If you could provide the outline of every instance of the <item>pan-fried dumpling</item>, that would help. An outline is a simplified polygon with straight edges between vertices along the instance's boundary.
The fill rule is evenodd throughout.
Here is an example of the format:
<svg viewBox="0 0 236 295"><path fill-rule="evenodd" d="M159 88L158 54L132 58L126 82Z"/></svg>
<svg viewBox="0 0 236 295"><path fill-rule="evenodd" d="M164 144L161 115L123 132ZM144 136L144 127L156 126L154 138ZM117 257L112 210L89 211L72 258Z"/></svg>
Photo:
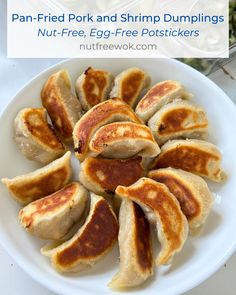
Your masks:
<svg viewBox="0 0 236 295"><path fill-rule="evenodd" d="M68 151L64 156L54 161L46 166L35 171L27 174L15 177L11 179L3 178L2 181L6 186L13 197L20 203L25 205L31 202L51 194L59 190L66 185L69 181L71 177L72 173L72 168L70 162L71 152Z"/></svg>
<svg viewBox="0 0 236 295"><path fill-rule="evenodd" d="M15 119L15 140L24 156L30 160L33 160L45 164L47 164L57 158L64 154L66 150L64 145L59 139L54 131L48 123L47 120L46 110L43 108L25 108L19 112Z"/></svg>
<svg viewBox="0 0 236 295"><path fill-rule="evenodd" d="M112 82L113 78L111 73L107 71L96 69L89 67L77 80L75 85L77 97L78 97L81 103L83 109L87 111L94 106L103 101L106 100L111 89Z"/></svg>
<svg viewBox="0 0 236 295"><path fill-rule="evenodd" d="M156 225L157 229L158 238L161 244L161 250L156 259L156 264L159 265L170 263L174 255L181 250L186 240L188 233L188 223L186 218L182 212L178 201L165 185L157 182L148 178L142 178L129 187L117 186L116 193L119 197L129 199L139 204L146 214L146 216L150 222Z"/></svg>
<svg viewBox="0 0 236 295"><path fill-rule="evenodd" d="M118 185L129 186L135 182L144 175L144 169L142 165L142 158L140 157L135 158L131 159L122 160L116 159L94 158L89 157L82 163L80 172L79 177L80 182L88 189L95 193L100 194L104 196L111 195L115 192L115 190Z"/></svg>
<svg viewBox="0 0 236 295"><path fill-rule="evenodd" d="M148 122L148 125L151 129L158 143L162 144L169 140L179 138L205 138L207 134L208 128L208 121L205 113L203 109L197 106L193 105L186 101L181 100L177 100L164 106L158 111L156 113Z"/></svg>
<svg viewBox="0 0 236 295"><path fill-rule="evenodd" d="M180 169L168 168L164 168L162 169L154 170L149 172L147 176L158 182L164 183L168 188L172 194L176 197L180 204L182 211L185 215L188 220L191 232L195 233L195 230L204 224L210 212L212 205L213 201L213 197L205 181L201 177L188 172L184 171Z"/></svg>
<svg viewBox="0 0 236 295"><path fill-rule="evenodd" d="M42 239L54 240L58 240L64 237L69 231L75 223L79 221L84 211L88 197L88 191L80 184L75 182L67 185L65 187L49 196L43 198L35 201L31 203L22 209L19 213L19 218L21 223L24 228L32 234Z"/></svg>
<svg viewBox="0 0 236 295"><path fill-rule="evenodd" d="M61 70L54 74L49 77L42 90L41 95L42 104L47 110L52 122L55 129L60 136L64 141L71 141L72 137L73 128L76 123L81 116L81 106L79 101L71 91L71 84L69 74L66 70Z"/></svg>
<svg viewBox="0 0 236 295"><path fill-rule="evenodd" d="M119 97L132 107L136 105L139 98L143 90L149 87L150 83L150 78L147 74L147 73L140 69L136 67L134 67L126 70L122 72L116 77L114 82L114 86L110 94L110 97Z"/></svg>
<svg viewBox="0 0 236 295"><path fill-rule="evenodd" d="M88 156L89 147L89 143L94 133L102 126L112 122L121 121L130 121L141 124L142 122L128 105L119 99L110 99L95 106L91 109L79 120L75 126L73 133L74 143L76 155L77 158L82 161Z"/></svg>
<svg viewBox="0 0 236 295"><path fill-rule="evenodd" d="M190 95L185 89L183 85L176 81L170 80L169 80L158 83L152 87L142 99L141 99L136 108L136 114L146 122L147 121L156 113L156 111L160 109L161 107L177 98L187 99L191 97L191 93Z"/></svg>
<svg viewBox="0 0 236 295"><path fill-rule="evenodd" d="M171 167L188 171L210 179L210 180L218 182L222 181L224 178L224 174L220 168L221 164L221 153L214 144L205 141L192 139L190 140L173 140L168 142L162 146L161 151L157 158L154 159L150 166L150 169L154 169Z"/></svg>
<svg viewBox="0 0 236 295"><path fill-rule="evenodd" d="M113 289L117 289L133 287L140 285L149 277L153 274L153 267L152 250L150 230L149 224L143 212L139 206L131 201L127 200L123 200L119 212L119 232L118 236L120 253L120 270L112 279L108 286Z"/></svg>
<svg viewBox="0 0 236 295"><path fill-rule="evenodd" d="M130 122L116 122L104 126L97 130L93 136L90 142L89 147L92 156L101 155L108 158L128 158L137 155L145 157L154 157L158 155L160 151L160 149L153 136L151 130L147 126Z"/></svg>
<svg viewBox="0 0 236 295"><path fill-rule="evenodd" d="M77 272L92 266L111 250L117 238L118 232L118 224L117 219L111 207L105 199L97 195L91 194L90 212L84 224L71 239L52 249L45 247L41 250L42 255L50 256L53 267L60 272Z"/></svg>

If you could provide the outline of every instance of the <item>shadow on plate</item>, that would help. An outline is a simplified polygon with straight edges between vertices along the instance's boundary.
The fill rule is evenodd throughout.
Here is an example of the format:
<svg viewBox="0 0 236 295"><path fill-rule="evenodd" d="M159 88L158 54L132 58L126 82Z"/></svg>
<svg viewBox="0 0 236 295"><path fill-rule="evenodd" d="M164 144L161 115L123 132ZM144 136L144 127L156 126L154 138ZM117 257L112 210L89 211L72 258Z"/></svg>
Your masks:
<svg viewBox="0 0 236 295"><path fill-rule="evenodd" d="M214 232L222 222L222 216L217 212L213 210L212 211L209 216L205 224L197 236L204 237L204 236L208 236Z"/></svg>
<svg viewBox="0 0 236 295"><path fill-rule="evenodd" d="M172 263L166 272L164 272L164 275L168 275L170 272L174 271L180 267L182 267L185 263L189 261L194 254L195 250L194 241L193 243L189 237L182 251L175 256L174 258L173 265ZM218 227L221 223L222 222L222 218L220 214L215 211L212 211L210 215L202 229L200 229L198 233L192 236L195 237L200 238L202 237L211 235Z"/></svg>
<svg viewBox="0 0 236 295"><path fill-rule="evenodd" d="M163 273L163 275L168 275L169 273L174 271L180 267L181 267L186 263L193 257L195 250L195 248L191 240L189 239L188 239L181 252L176 254L173 259L173 262L169 267L166 272Z"/></svg>

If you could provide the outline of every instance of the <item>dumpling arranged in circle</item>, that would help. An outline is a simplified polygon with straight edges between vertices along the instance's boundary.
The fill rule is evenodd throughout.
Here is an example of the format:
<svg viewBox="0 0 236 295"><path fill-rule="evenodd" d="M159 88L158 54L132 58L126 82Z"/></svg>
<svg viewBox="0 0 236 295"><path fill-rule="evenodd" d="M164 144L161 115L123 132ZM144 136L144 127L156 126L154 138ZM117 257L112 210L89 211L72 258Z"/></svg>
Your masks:
<svg viewBox="0 0 236 295"><path fill-rule="evenodd" d="M154 159L150 166L151 169L154 169L171 167L188 171L199 175L207 178L213 181L219 182L223 180L225 176L221 169L221 154L217 147L213 144L205 141L193 139L187 140L173 140L168 142L162 146L161 151L157 158Z"/></svg>
<svg viewBox="0 0 236 295"><path fill-rule="evenodd" d="M117 274L113 277L111 282L109 283L109 287L113 289L121 289L134 287L139 285L146 281L153 273L153 261L151 237L150 226L141 208L137 204L127 199L123 199L119 212L119 232L118 237L120 253L120 268Z"/></svg>
<svg viewBox="0 0 236 295"><path fill-rule="evenodd" d="M117 97L121 98L121 99L132 107L136 106L137 103L143 90L148 88L151 80L149 76L146 72L141 69L136 67L132 67L132 68L127 69L122 72L117 76L116 77L114 82L114 86L110 94L110 98Z"/></svg>
<svg viewBox="0 0 236 295"><path fill-rule="evenodd" d="M85 70L83 74L77 79L75 87L77 96L79 99L84 110L87 111L94 106L102 102L108 98L108 95L111 89L113 78L112 74L110 72L90 67Z"/></svg>
<svg viewBox="0 0 236 295"><path fill-rule="evenodd" d="M52 162L46 166L36 170L33 172L19 176L17 176L11 179L7 178L3 178L2 181L5 184L13 198L17 200L20 203L25 205L31 202L44 197L53 193L59 190L66 185L69 181L71 177L72 173L72 169L70 161L71 156L71 152L68 151L65 155L58 159Z"/></svg>
<svg viewBox="0 0 236 295"><path fill-rule="evenodd" d="M91 195L90 210L85 222L83 225L71 239L54 248L46 247L42 248L41 253L46 256L50 257L53 267L60 272L77 272L89 268L106 255L113 247L117 239L118 231L118 222L116 216L111 207L105 199L92 193Z"/></svg>
<svg viewBox="0 0 236 295"><path fill-rule="evenodd" d="M183 85L180 83L176 81L171 80L167 80L161 82L154 85L140 101L137 106L135 111L139 117L143 119L145 122L149 120L161 107L175 99L181 98L182 99L187 99L191 97L191 94L187 92Z"/></svg>
<svg viewBox="0 0 236 295"><path fill-rule="evenodd" d="M119 185L128 186L135 182L144 175L144 168L142 164L142 158L138 157L130 159L107 159L100 157L95 158L89 157L82 163L80 172L79 177L80 182L88 189L97 194L105 196L113 195L117 186Z"/></svg>
<svg viewBox="0 0 236 295"><path fill-rule="evenodd" d="M25 108L19 112L15 119L15 140L19 148L25 157L31 160L39 162L43 164L47 164L52 161L59 157L65 153L66 149L64 145L60 140L50 125L48 124L46 110L43 108Z"/></svg>
<svg viewBox="0 0 236 295"><path fill-rule="evenodd" d="M79 101L76 97L71 90L71 84L69 75L68 71L64 70L60 70L54 74L49 77L44 86L41 92L41 98L43 106L46 108L49 115L51 119L53 125L56 131L59 135L64 141L69 142L72 140L72 136L73 128L76 123L81 116L81 106Z"/></svg>
<svg viewBox="0 0 236 295"><path fill-rule="evenodd" d="M149 221L156 225L158 237L161 244L161 250L156 259L156 265L169 264L176 253L180 252L183 247L188 235L188 223L186 218L182 212L179 203L175 197L164 184L155 181L146 177L142 178L132 185L128 187L118 186L116 190L116 194L123 199L128 199L137 203L144 211Z"/></svg>
<svg viewBox="0 0 236 295"><path fill-rule="evenodd" d="M164 106L151 117L148 122L148 125L151 129L158 143L162 144L172 139L183 138L190 138L203 139L206 137L208 130L208 122L205 111L201 108L190 103L186 101L181 100L177 100Z"/></svg>
<svg viewBox="0 0 236 295"><path fill-rule="evenodd" d="M36 236L42 239L53 240L58 240L64 237L69 231L73 225L79 221L85 209L86 204L88 199L88 193L86 189L79 183L74 182L65 186L65 187L49 196L43 198L35 201L31 203L22 209L19 214L19 218L22 225L27 231Z"/></svg>
<svg viewBox="0 0 236 295"><path fill-rule="evenodd" d="M154 157L158 155L160 151L160 149L153 136L151 131L148 127L144 125L131 122L114 122L116 123L111 123L100 128L96 132L92 137L89 146L90 151L92 156L101 155L108 158L128 158L136 155L146 157Z"/></svg>
<svg viewBox="0 0 236 295"><path fill-rule="evenodd" d="M211 210L213 202L213 198L212 194L209 189L207 184L200 176L184 171L180 169L168 168L161 168L163 169L153 170L148 173L148 177L149 177L158 182L164 183L168 188L172 194L176 197L180 204L182 211L188 220L189 226L191 231L193 232L204 224Z"/></svg>
<svg viewBox="0 0 236 295"><path fill-rule="evenodd" d="M142 122L128 105L119 99L110 99L95 106L91 109L79 120L75 126L73 133L74 144L75 152L76 157L82 162L89 154L89 143L94 133L101 127L105 125L113 122L122 121L129 121L142 124Z"/></svg>

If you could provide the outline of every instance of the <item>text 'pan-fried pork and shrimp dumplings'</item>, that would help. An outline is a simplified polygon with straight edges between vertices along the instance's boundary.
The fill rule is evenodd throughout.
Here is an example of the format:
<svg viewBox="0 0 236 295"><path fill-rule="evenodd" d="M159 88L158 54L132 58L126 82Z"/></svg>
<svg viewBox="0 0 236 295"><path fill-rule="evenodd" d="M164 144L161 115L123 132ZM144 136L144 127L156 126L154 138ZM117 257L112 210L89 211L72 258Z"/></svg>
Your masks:
<svg viewBox="0 0 236 295"><path fill-rule="evenodd" d="M182 212L179 203L175 197L164 184L155 181L146 177L142 178L132 185L128 187L118 186L116 190L117 195L122 198L131 200L137 203L144 211L149 221L156 225L158 238L161 244L161 250L156 259L156 265L169 264L176 253L180 252L183 247L188 235L188 223L186 217Z"/></svg>
<svg viewBox="0 0 236 295"><path fill-rule="evenodd" d="M75 126L73 133L75 152L76 157L82 162L89 154L89 143L94 133L101 127L105 125L113 122L122 121L129 121L142 124L142 120L138 118L130 106L129 106L120 99L110 99L95 106L91 109L79 120Z"/></svg>
<svg viewBox="0 0 236 295"><path fill-rule="evenodd" d="M152 116L148 122L148 125L151 129L156 139L159 144L163 144L169 140L179 138L199 138L205 139L208 131L208 121L205 113L203 109L190 103L186 101L181 100L177 100L164 106Z"/></svg>
<svg viewBox="0 0 236 295"><path fill-rule="evenodd" d="M43 106L46 108L49 115L51 119L53 125L56 131L62 139L66 142L71 142L72 138L73 127L81 116L81 106L79 101L76 97L71 91L71 84L69 74L66 70L61 70L54 74L49 77L43 88L41 92L41 98Z"/></svg>
<svg viewBox="0 0 236 295"><path fill-rule="evenodd" d="M79 177L80 182L88 189L95 193L100 194L104 196L111 195L115 192L115 190L118 185L129 186L135 182L144 175L144 169L142 165L142 158L140 157L135 158L131 159L115 159L95 158L89 157L82 163L80 172Z"/></svg>
<svg viewBox="0 0 236 295"><path fill-rule="evenodd" d="M111 207L105 199L92 193L91 196L91 201L89 214L84 224L72 238L55 248L45 247L40 250L42 254L50 257L53 267L60 272L75 272L80 271L92 266L109 252L112 248L117 239L118 231L118 221Z"/></svg>
<svg viewBox="0 0 236 295"><path fill-rule="evenodd" d="M107 71L96 69L90 67L85 70L83 74L77 79L75 87L77 96L79 99L84 110L87 111L94 106L107 99L112 85L113 77L111 73Z"/></svg>
<svg viewBox="0 0 236 295"><path fill-rule="evenodd" d="M67 234L74 224L78 222L84 212L88 198L88 191L80 184L75 182L67 185L65 187L49 196L43 198L35 201L31 203L22 209L19 213L19 218L21 223L24 228L32 234L42 239L54 240L58 240L63 238Z"/></svg>
<svg viewBox="0 0 236 295"><path fill-rule="evenodd" d="M191 97L192 95L186 91L183 85L176 81L170 80L169 80L158 83L151 88L147 93L140 101L137 106L135 111L137 115L145 121L145 122L149 120L161 107L175 99L187 99Z"/></svg>
<svg viewBox="0 0 236 295"><path fill-rule="evenodd" d="M151 131L147 126L130 122L116 122L104 126L97 130L95 134L92 137L89 146L90 151L92 156L101 155L108 158L128 158L137 155L145 157L155 157L160 153L160 149L158 145L155 140Z"/></svg>
<svg viewBox="0 0 236 295"><path fill-rule="evenodd" d="M45 108L25 108L18 113L15 119L14 125L15 129L15 140L19 148L25 157L31 160L39 162L43 164L47 164L62 155L67 151L65 147L47 121L47 114Z"/></svg>
<svg viewBox="0 0 236 295"><path fill-rule="evenodd" d="M225 174L221 169L221 159L222 157L220 152L214 144L205 141L193 139L187 140L173 140L168 142L163 145L161 149L161 153L156 157L150 165L150 169L168 168L169 167L185 170L199 175L207 178L213 181L220 182L225 178Z"/></svg>
<svg viewBox="0 0 236 295"><path fill-rule="evenodd" d="M192 233L194 233L196 229L200 228L205 222L210 212L213 202L213 198L212 194L209 189L207 184L200 176L184 171L180 169L168 168L162 168L164 169L153 170L148 173L148 177L149 177L158 182L164 183L168 188L172 194L176 197L180 204L182 211L186 217L189 223L189 227Z"/></svg>
<svg viewBox="0 0 236 295"><path fill-rule="evenodd" d="M6 186L13 197L20 203L25 205L31 202L51 194L59 190L66 185L69 181L72 175L72 169L70 161L71 154L72 153L68 151L65 155L58 159L52 162L46 166L35 171L27 174L15 177L11 179L3 178L2 181Z"/></svg>
<svg viewBox="0 0 236 295"><path fill-rule="evenodd" d="M115 97L119 97L132 107L134 107L137 103L143 90L148 88L150 86L150 82L151 80L148 74L144 71L143 70L136 67L134 67L126 70L122 72L117 76L116 77L114 82L114 86L110 94L111 98Z"/></svg>
<svg viewBox="0 0 236 295"><path fill-rule="evenodd" d="M152 249L150 227L148 222L141 208L135 203L129 200L123 200L119 212L119 232L118 237L120 253L120 268L117 274L113 277L111 282L109 283L109 287L113 289L120 289L138 286L148 279L153 273L153 264Z"/></svg>

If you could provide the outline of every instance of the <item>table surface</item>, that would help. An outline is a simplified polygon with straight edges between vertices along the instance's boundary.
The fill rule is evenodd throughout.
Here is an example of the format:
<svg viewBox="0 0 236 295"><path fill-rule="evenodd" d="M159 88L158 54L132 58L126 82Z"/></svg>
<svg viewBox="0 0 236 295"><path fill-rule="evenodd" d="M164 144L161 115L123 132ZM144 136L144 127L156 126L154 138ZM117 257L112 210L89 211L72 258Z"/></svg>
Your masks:
<svg viewBox="0 0 236 295"><path fill-rule="evenodd" d="M60 61L59 59L6 59L6 1L2 0L0 4L0 82L1 95L0 104L0 112L4 109L16 92L34 76L44 69ZM23 295L27 294L42 295L52 295L53 293L37 283L33 279L23 272L20 268L0 245L0 290L7 295ZM215 294L234 295L236 291L235 268L236 270L236 253L229 260L219 271L206 281L197 287L184 294L186 295L209 294ZM210 78L224 90L232 100L236 103L236 81L226 75L225 76L221 70L211 75ZM226 66L236 78L236 61Z"/></svg>

